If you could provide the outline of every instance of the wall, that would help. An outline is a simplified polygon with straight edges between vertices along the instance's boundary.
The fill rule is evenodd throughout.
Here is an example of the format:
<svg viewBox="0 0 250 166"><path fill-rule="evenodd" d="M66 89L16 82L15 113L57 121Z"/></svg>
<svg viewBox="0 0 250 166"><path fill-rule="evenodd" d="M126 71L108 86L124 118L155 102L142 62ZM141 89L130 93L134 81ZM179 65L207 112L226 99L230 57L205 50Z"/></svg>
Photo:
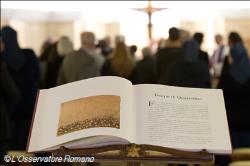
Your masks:
<svg viewBox="0 0 250 166"><path fill-rule="evenodd" d="M49 22L28 21L17 20L11 19L12 20L7 20L1 21L1 26L4 25L8 25L12 27L17 31L19 44L21 48L26 48L28 47L34 49L34 50L39 57L40 54L40 50L42 45L44 41L50 37L54 40L58 40L61 36L68 36L73 42L74 36L74 22L53 22L55 23Z"/></svg>
<svg viewBox="0 0 250 166"><path fill-rule="evenodd" d="M8 24L8 21L5 19L1 18L1 27L2 27Z"/></svg>
<svg viewBox="0 0 250 166"><path fill-rule="evenodd" d="M85 30L89 30L93 31L96 35L97 39L103 38L108 35L113 39L116 35L121 33L127 37L127 44L135 44L139 46L145 46L147 43L147 27L145 23L147 22L145 15L139 15L138 18L142 18L145 19L131 27L131 26L128 20L121 20L121 22L116 21L116 22L103 23L99 22L97 23L84 20L80 19L76 21L68 21L52 22L20 20L10 19L1 18L1 27L8 24L18 31L18 39L21 47L28 47L33 48L38 56L40 53L40 49L44 41L49 37L53 38L55 40L59 39L62 36L68 36L72 40L74 44L74 48L77 49L80 47L80 33ZM180 20L179 24L178 26L176 21L174 25L187 30L192 33L199 31L204 33L204 42L202 48L206 50L211 54L214 49L215 45L214 40L214 34L221 33L227 39L228 34L232 31L238 31L241 35L249 51L250 49L250 19L224 19L218 17L209 19L201 20ZM165 27L154 24L155 32L160 28L163 29L161 33L163 33L163 30L167 33L169 27Z"/></svg>
<svg viewBox="0 0 250 166"><path fill-rule="evenodd" d="M80 45L80 36L81 32L86 31L91 31L95 33L97 39L103 38L106 36L110 36L113 42L114 37L120 32L120 26L118 22L103 23L87 22L85 20L69 21L51 22L37 21L33 21L9 19L9 20L5 19L1 19L1 26L9 25L15 29L18 33L18 40L21 48L25 48L28 47L33 49L39 57L40 51L43 42L49 38L53 39L55 41L59 39L63 36L69 37L73 43L75 49L79 49Z"/></svg>

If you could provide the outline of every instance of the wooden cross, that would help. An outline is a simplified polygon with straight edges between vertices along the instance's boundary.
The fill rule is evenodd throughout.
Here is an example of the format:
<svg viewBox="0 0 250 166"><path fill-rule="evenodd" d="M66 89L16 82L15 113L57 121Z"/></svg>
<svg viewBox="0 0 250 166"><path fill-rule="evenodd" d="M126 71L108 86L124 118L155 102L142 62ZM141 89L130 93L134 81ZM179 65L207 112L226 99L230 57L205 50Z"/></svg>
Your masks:
<svg viewBox="0 0 250 166"><path fill-rule="evenodd" d="M155 12L160 11L165 9L167 8L156 8L152 7L151 0L148 1L148 6L144 8L133 8L134 10L141 11L147 14L148 16L148 35L149 41L152 41L152 30L153 26L152 21L152 14Z"/></svg>

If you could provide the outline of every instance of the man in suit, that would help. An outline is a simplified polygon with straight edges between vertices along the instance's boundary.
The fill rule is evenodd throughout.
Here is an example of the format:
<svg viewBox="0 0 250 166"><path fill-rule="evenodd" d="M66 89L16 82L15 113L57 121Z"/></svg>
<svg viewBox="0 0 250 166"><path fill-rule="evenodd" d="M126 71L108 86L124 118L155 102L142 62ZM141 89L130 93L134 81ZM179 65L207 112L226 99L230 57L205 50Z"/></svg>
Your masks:
<svg viewBox="0 0 250 166"><path fill-rule="evenodd" d="M221 74L222 68L224 61L225 57L229 54L229 47L227 46L223 43L223 39L222 35L218 34L215 37L215 41L217 45L217 47L214 52L212 57L210 63L212 66L214 70L214 75L215 77L219 77Z"/></svg>

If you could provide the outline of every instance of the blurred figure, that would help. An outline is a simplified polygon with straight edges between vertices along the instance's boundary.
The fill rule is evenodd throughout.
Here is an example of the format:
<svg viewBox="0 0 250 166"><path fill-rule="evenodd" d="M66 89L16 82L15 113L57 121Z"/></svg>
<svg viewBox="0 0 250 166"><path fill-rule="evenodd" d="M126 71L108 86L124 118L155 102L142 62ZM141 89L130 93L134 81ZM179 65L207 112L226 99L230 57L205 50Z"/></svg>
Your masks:
<svg viewBox="0 0 250 166"><path fill-rule="evenodd" d="M157 73L156 62L152 55L151 49L147 47L146 47L142 49L143 59L137 62L135 69L134 78L134 84L153 84L157 83Z"/></svg>
<svg viewBox="0 0 250 166"><path fill-rule="evenodd" d="M104 76L119 76L131 80L129 81L133 81L133 74L134 64L128 48L125 43L125 38L121 36L117 36L119 37L116 37L116 45L111 55L106 61L103 66L101 73Z"/></svg>
<svg viewBox="0 0 250 166"><path fill-rule="evenodd" d="M56 86L58 73L63 59L63 56L59 56L58 52L57 51L57 44L58 44L57 42L49 46L47 54L48 54L48 57L46 61L46 69L44 78L43 83L44 81L43 87L40 87L44 89L55 87L53 86Z"/></svg>
<svg viewBox="0 0 250 166"><path fill-rule="evenodd" d="M173 27L169 29L169 37L167 41L166 42L166 46L158 51L156 54L157 70L159 84L166 84L167 80L169 76L170 69L172 65L181 59L182 51L180 40L180 33L179 29Z"/></svg>
<svg viewBox="0 0 250 166"><path fill-rule="evenodd" d="M59 41L53 44L48 48L50 50L48 50L46 70L44 84L43 88L51 88L56 86L57 84L57 79L60 67L64 58L64 56L68 55L73 52L73 45L71 41L66 37L62 37Z"/></svg>
<svg viewBox="0 0 250 166"><path fill-rule="evenodd" d="M73 44L70 40L69 38L64 36L65 37L60 38L57 44L57 49L58 55L63 57L70 54L71 52L72 54L73 48Z"/></svg>
<svg viewBox="0 0 250 166"><path fill-rule="evenodd" d="M170 48L179 48L181 46L180 39L180 33L179 29L178 29L174 27L173 27L169 29L169 37L165 42L165 47Z"/></svg>
<svg viewBox="0 0 250 166"><path fill-rule="evenodd" d="M48 61L51 48L53 44L49 44L51 45L46 46L41 53L40 57L39 58L40 75L39 83L39 87L42 89L44 89L46 86L45 79L46 81L45 77L47 72L46 69L47 71L47 65Z"/></svg>
<svg viewBox="0 0 250 166"><path fill-rule="evenodd" d="M225 44L224 46L223 39L222 35L218 34L215 37L215 41L217 45L217 47L214 52L211 58L210 63L211 66L214 70L214 77L218 78L219 76L220 78L222 67L223 67L223 63L226 56L229 55L229 49Z"/></svg>
<svg viewBox="0 0 250 166"><path fill-rule="evenodd" d="M73 51L70 55L65 57L62 64L58 77L58 83L59 85L71 82L89 78L97 76L99 76L100 70L99 71L101 62L97 62L97 56L101 57L101 55L95 55L96 51L95 42L95 37L94 33L90 32L83 32L81 35L81 47L78 51Z"/></svg>
<svg viewBox="0 0 250 166"><path fill-rule="evenodd" d="M39 88L39 82L40 74L39 63L37 57L35 53L32 49L26 48L27 49L22 49L22 52L25 57L25 65L22 70L24 73L23 77L24 83L22 86L22 96L26 98L22 100L19 106L21 107L23 113L20 112L21 116L20 114L19 118L22 117L25 119L27 119L27 122L30 123L32 118L34 107L36 99L37 92ZM29 129L26 131L29 132Z"/></svg>
<svg viewBox="0 0 250 166"><path fill-rule="evenodd" d="M183 59L172 66L171 71L168 82L167 83L168 85L185 87L206 88L210 88L211 86L209 70L208 69L207 64L199 60L199 45L196 41L192 40L190 40L185 43L184 42L183 51Z"/></svg>
<svg viewBox="0 0 250 166"><path fill-rule="evenodd" d="M18 101L20 96L20 92L11 76L3 59L2 60L2 55L4 52L4 44L0 36L0 46L1 50L0 51L1 55L0 58L0 83L1 81L0 88L0 137L0 164L4 163L3 158L4 154L5 156L10 147L9 147L11 139L11 126L8 111L8 106L14 104Z"/></svg>
<svg viewBox="0 0 250 166"><path fill-rule="evenodd" d="M136 56L137 46L135 45L133 45L129 47L130 53L134 62L136 62Z"/></svg>
<svg viewBox="0 0 250 166"><path fill-rule="evenodd" d="M112 49L110 45L110 37L106 37L103 39L99 40L96 46L99 50L100 52L104 57L106 59L108 55L110 55L112 51Z"/></svg>
<svg viewBox="0 0 250 166"><path fill-rule="evenodd" d="M120 43L125 43L123 44L127 43L125 41L125 37L122 35L117 35L115 38L115 43L116 45Z"/></svg>
<svg viewBox="0 0 250 166"><path fill-rule="evenodd" d="M3 42L2 39L2 34L0 32L0 51L1 55L0 53L0 58L2 61L1 57L2 59L2 54L4 51L4 47L5 47Z"/></svg>
<svg viewBox="0 0 250 166"><path fill-rule="evenodd" d="M105 57L106 57L111 54L112 50L111 45L110 47L111 42L110 41L110 37L105 37L105 38L99 41L98 46L101 50L101 54Z"/></svg>
<svg viewBox="0 0 250 166"><path fill-rule="evenodd" d="M46 39L42 45L40 52L41 54L50 46L54 43L51 37L47 38L49 39Z"/></svg>
<svg viewBox="0 0 250 166"><path fill-rule="evenodd" d="M203 40L203 35L204 37L203 33L198 32L194 34L193 38L199 45L199 60L202 61L208 65L209 61L208 53L202 50L201 51L201 47Z"/></svg>
<svg viewBox="0 0 250 166"><path fill-rule="evenodd" d="M36 93L38 89L39 68L38 63L36 56L33 51L34 50L29 49L25 49L21 50L18 44L17 39L17 34L15 30L8 26L2 28L3 40L5 47L4 51L3 56L6 61L6 63L11 75L20 91L21 95L20 100L15 105L11 105L9 108L10 113L10 117L12 121L12 131L13 135L12 140L12 149L20 150L24 150L26 148L26 144L29 131L29 128L31 121L34 106L36 98Z"/></svg>
<svg viewBox="0 0 250 166"><path fill-rule="evenodd" d="M163 48L165 48L166 44L166 40L164 38L160 38L158 42L158 44L157 51L158 51Z"/></svg>
<svg viewBox="0 0 250 166"><path fill-rule="evenodd" d="M40 79L39 84L40 82L40 88L44 88L46 87L45 78L47 68L48 58L50 50L50 49L52 46L54 42L53 41L51 37L49 37L43 44L41 48L39 59L40 73Z"/></svg>
<svg viewBox="0 0 250 166"><path fill-rule="evenodd" d="M239 34L235 32L231 32L228 37L230 49L230 55L225 58L224 64L218 87L223 89L225 101L225 103L227 110L229 125L231 132L231 136L233 148L240 147L250 147L250 120L249 122L250 112L250 64L246 49L245 48L241 38Z"/></svg>
<svg viewBox="0 0 250 166"><path fill-rule="evenodd" d="M183 29L180 29L180 41L181 45L182 45L187 41L191 39L191 37L190 32L187 31Z"/></svg>
<svg viewBox="0 0 250 166"><path fill-rule="evenodd" d="M5 45L5 48L3 53L2 54L3 59L5 60L10 71L14 78L14 79L18 77L18 72L20 72L22 67L23 67L25 62L25 58L19 46L17 39L17 34L15 30L8 26L4 26L2 29L2 39Z"/></svg>

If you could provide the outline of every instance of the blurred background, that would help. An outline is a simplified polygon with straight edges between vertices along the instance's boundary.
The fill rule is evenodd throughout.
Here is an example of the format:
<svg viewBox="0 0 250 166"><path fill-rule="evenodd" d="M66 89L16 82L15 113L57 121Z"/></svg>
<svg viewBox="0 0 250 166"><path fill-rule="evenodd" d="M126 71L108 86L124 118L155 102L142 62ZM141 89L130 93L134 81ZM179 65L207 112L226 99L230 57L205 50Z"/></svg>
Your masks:
<svg viewBox="0 0 250 166"><path fill-rule="evenodd" d="M49 38L56 40L63 36L67 36L73 41L75 49L81 46L79 36L82 31L87 30L93 31L98 39L110 36L112 40L112 45L114 42L114 37L119 34L126 36L126 40L129 45L135 44L140 48L148 44L147 32L148 16L144 13L132 9L137 8L144 8L148 6L148 1L118 2L111 1L91 2L71 2L67 1L57 2L15 2L1 1L1 26L10 25L19 32L19 42L22 47L32 47L39 56L42 42ZM168 37L168 29L174 26L188 30L192 33L199 31L204 33L204 42L202 47L211 53L216 46L213 36L218 33L222 34L225 37L231 30L239 31L249 49L250 45L250 34L249 30L250 24L250 10L244 3L233 2L226 4L223 2L216 3L210 2L201 3L203 2L179 2L153 1L152 6L158 8L167 8L164 10L154 13L152 17L153 29L153 40L157 40Z"/></svg>

